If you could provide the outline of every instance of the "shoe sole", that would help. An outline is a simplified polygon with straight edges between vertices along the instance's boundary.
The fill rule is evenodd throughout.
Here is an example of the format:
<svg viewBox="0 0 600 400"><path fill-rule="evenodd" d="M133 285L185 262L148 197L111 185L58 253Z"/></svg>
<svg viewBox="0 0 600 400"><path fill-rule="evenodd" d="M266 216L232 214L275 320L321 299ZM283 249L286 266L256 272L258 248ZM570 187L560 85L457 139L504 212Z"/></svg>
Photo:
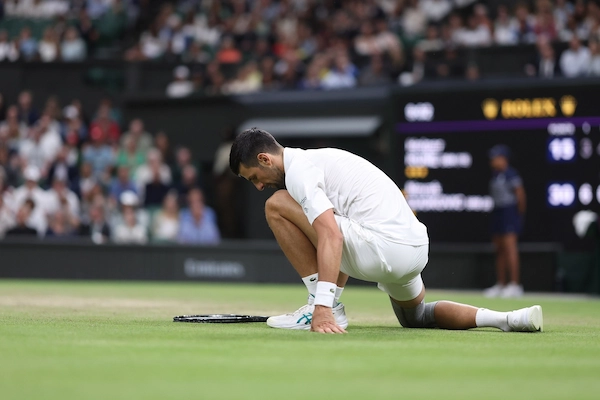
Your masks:
<svg viewBox="0 0 600 400"><path fill-rule="evenodd" d="M534 331L535 331L543 332L543 316L542 307L539 305L535 305L531 307L530 308L529 320L530 326L534 327Z"/></svg>

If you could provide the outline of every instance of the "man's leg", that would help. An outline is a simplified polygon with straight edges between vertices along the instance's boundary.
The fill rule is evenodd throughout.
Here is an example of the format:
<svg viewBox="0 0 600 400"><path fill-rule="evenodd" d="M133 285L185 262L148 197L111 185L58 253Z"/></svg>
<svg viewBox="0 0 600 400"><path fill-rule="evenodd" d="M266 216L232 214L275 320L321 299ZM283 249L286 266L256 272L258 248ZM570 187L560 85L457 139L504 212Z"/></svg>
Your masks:
<svg viewBox="0 0 600 400"><path fill-rule="evenodd" d="M507 261L505 244L504 240L503 235L493 235L493 241L496 252L496 283L505 287L506 283L506 273Z"/></svg>
<svg viewBox="0 0 600 400"><path fill-rule="evenodd" d="M268 199L265 207L266 219L280 247L305 284L309 293L309 306L312 305L318 279L318 272L316 248L317 242L317 233L308 221L300 206L289 194L286 190L279 190ZM270 326L294 329L300 329L304 327L297 327L294 318L287 315L274 317L271 321ZM348 325L343 304L338 304L333 310L337 323L344 328ZM337 282L335 300L337 304L348 278L346 274L340 272ZM309 314L311 309L306 306L289 315L302 314ZM308 323L306 328L310 328L310 319L306 318L303 321Z"/></svg>
<svg viewBox="0 0 600 400"><path fill-rule="evenodd" d="M520 263L518 249L518 241L516 233L509 233L504 236L504 243L505 255L506 263L510 278L510 282L516 284L520 284Z"/></svg>
<svg viewBox="0 0 600 400"><path fill-rule="evenodd" d="M507 331L543 331L543 325L541 306L535 306L511 312L499 312L448 301L441 301L430 303L424 303L425 291L424 286L420 295L414 299L407 301L398 301L390 297L394 311L402 326L410 328L433 328L438 327L444 329L463 330L478 327L492 327Z"/></svg>

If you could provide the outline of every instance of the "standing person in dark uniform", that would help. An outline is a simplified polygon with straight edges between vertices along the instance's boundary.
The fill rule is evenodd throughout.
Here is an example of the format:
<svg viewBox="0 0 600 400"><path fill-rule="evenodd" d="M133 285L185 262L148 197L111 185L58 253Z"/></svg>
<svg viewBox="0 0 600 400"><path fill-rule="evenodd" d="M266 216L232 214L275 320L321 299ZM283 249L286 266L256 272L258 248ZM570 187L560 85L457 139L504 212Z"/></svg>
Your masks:
<svg viewBox="0 0 600 400"><path fill-rule="evenodd" d="M521 297L524 289L520 283L520 265L518 249L518 236L521 230L523 217L526 209L526 196L522 180L518 172L509 165L510 149L504 145L496 145L489 151L490 163L493 172L490 184L490 193L494 201L494 209L492 213L491 224L492 238L496 251L496 270L497 280L495 285L485 290L484 295L488 297Z"/></svg>

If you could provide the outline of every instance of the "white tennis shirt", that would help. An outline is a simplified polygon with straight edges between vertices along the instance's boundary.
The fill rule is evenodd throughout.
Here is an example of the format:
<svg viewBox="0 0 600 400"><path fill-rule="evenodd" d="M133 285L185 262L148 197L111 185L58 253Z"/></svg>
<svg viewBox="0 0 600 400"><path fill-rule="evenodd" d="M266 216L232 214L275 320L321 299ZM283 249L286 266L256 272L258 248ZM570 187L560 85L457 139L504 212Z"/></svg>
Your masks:
<svg viewBox="0 0 600 400"><path fill-rule="evenodd" d="M286 188L292 197L300 204L310 223L328 209L332 209L336 215L346 217L375 232L390 241L403 244L417 246L429 244L426 226L416 218L398 187L385 173L363 158L343 150L331 148L308 150L293 148L284 148L283 156Z"/></svg>

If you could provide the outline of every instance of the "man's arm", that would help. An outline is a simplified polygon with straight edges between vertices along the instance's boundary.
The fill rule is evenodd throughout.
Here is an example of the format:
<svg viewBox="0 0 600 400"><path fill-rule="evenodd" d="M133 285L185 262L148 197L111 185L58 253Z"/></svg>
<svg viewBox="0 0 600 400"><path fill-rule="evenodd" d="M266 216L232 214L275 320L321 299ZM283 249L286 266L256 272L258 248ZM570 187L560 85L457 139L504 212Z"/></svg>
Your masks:
<svg viewBox="0 0 600 400"><path fill-rule="evenodd" d="M319 277L319 282L326 282L331 284L334 292L340 271L343 243L343 237L334 218L333 209L329 209L317 217L312 224L317 234L317 262ZM331 306L320 305L316 305L313 315L311 330L322 333L343 333L346 331L336 324L331 310Z"/></svg>
<svg viewBox="0 0 600 400"><path fill-rule="evenodd" d="M517 205L519 213L522 215L524 215L526 211L526 194L523 185L520 185L514 188L517 201Z"/></svg>

